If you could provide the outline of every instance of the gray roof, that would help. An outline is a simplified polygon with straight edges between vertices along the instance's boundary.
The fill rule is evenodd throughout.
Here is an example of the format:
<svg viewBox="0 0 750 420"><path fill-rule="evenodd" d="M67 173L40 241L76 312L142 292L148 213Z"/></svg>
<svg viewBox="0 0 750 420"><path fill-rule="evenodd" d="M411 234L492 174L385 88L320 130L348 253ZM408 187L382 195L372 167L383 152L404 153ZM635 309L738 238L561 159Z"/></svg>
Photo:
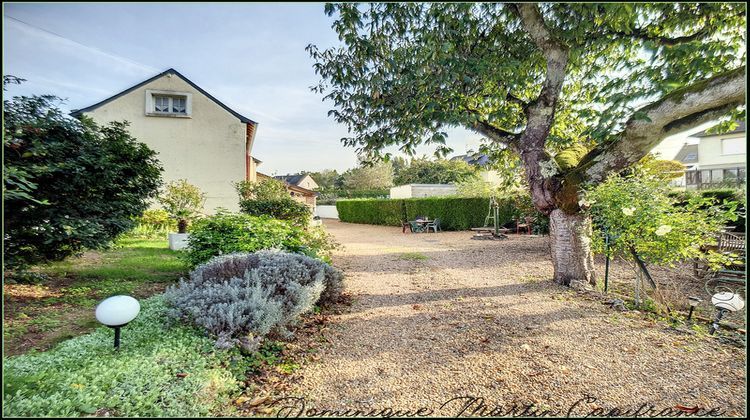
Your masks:
<svg viewBox="0 0 750 420"><path fill-rule="evenodd" d="M684 145L676 155L674 160L687 164L698 163L698 144L689 144L685 143Z"/></svg>
<svg viewBox="0 0 750 420"><path fill-rule="evenodd" d="M739 133L743 133L746 131L745 126L745 121L737 121L738 125L735 129L729 132L717 134L708 134L707 131L717 126L712 127L707 130L702 131L696 134L692 135L692 137L699 137L697 138L719 135Z"/></svg>
<svg viewBox="0 0 750 420"><path fill-rule="evenodd" d="M172 68L171 68L157 75L119 93L95 104L85 108L72 111L70 115L77 117L86 112L91 111L141 87L168 74L173 74L181 78L195 89L237 118L243 123L257 124L256 122L234 111L181 74Z"/></svg>
<svg viewBox="0 0 750 420"><path fill-rule="evenodd" d="M307 174L295 174L293 175L286 175L274 176L274 178L283 181L292 185L298 185L298 183L302 181L306 175Z"/></svg>

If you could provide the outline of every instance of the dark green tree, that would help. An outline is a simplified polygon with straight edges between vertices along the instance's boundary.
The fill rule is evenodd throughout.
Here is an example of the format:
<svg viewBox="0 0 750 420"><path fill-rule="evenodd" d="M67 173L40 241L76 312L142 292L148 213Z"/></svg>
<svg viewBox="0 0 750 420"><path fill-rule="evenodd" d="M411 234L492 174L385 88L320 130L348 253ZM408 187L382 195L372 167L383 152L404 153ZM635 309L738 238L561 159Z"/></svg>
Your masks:
<svg viewBox="0 0 750 420"><path fill-rule="evenodd" d="M16 97L4 101L3 134L4 162L4 254L6 267L15 268L52 260L59 260L87 249L94 249L106 246L117 236L133 227L133 218L142 214L149 206L149 200L156 196L160 182L161 167L156 157L156 153L129 135L125 122L114 122L105 126L97 126L90 119L76 120L65 115L56 106L59 99L52 96L33 96L29 97Z"/></svg>
<svg viewBox="0 0 750 420"><path fill-rule="evenodd" d="M581 192L640 160L665 137L723 117L739 117L737 110L745 103L746 7L739 3L375 3L369 4L326 4L325 13L336 17L332 26L343 45L323 50L307 46L322 80L314 89L334 104L329 114L353 134L341 140L368 160L391 157L383 149L393 145L410 154L420 144L436 145L438 155L447 153L445 128L460 126L484 135L489 145L520 157L535 208L550 216L554 278L558 283L580 285L596 282L590 244L591 218L578 206ZM555 158L556 153L571 146L584 146L585 154L571 153L562 165Z"/></svg>

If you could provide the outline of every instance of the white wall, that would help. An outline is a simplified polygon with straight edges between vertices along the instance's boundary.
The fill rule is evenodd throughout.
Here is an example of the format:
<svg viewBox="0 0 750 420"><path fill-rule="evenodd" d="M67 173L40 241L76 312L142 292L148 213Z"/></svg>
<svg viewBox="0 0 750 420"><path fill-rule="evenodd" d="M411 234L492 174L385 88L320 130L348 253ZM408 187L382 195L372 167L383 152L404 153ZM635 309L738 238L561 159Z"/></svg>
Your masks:
<svg viewBox="0 0 750 420"><path fill-rule="evenodd" d="M335 205L317 205L314 214L320 218L339 219L337 209Z"/></svg>
<svg viewBox="0 0 750 420"><path fill-rule="evenodd" d="M177 75L166 75L85 114L101 124L109 122L126 120L130 122L129 132L136 138L157 152L164 169L162 175L165 182L185 178L190 183L195 185L207 194L204 210L211 214L218 206L234 211L239 210L237 195L231 183L245 179L246 125L237 118L195 89ZM181 117L146 116L146 89L192 93L192 113L189 118Z"/></svg>
<svg viewBox="0 0 750 420"><path fill-rule="evenodd" d="M390 192L389 196L391 199L404 198L411 198L411 185L401 185L403 186L398 186L390 188Z"/></svg>
<svg viewBox="0 0 750 420"><path fill-rule="evenodd" d="M409 184L401 186L393 187L390 190L390 199L407 198L414 198L429 197L453 195L457 194L457 187L453 184Z"/></svg>
<svg viewBox="0 0 750 420"><path fill-rule="evenodd" d="M720 168L741 167L746 167L746 153L736 154L723 154L721 140L724 139L736 138L745 139L744 133L737 133L718 136L705 137L700 139L698 155L699 161L698 165L700 169Z"/></svg>

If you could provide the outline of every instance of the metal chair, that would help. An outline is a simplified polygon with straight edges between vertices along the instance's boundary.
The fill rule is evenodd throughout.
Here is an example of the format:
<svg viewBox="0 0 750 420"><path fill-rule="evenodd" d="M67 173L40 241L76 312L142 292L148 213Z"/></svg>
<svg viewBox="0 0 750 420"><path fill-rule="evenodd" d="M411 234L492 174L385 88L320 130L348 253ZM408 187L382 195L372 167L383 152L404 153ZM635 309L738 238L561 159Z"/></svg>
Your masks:
<svg viewBox="0 0 750 420"><path fill-rule="evenodd" d="M441 219L437 218L430 222L426 225L426 232L430 233L429 232L431 228L436 233L441 230L440 225L440 220Z"/></svg>
<svg viewBox="0 0 750 420"><path fill-rule="evenodd" d="M414 231L412 224L408 221L407 220L403 220L401 221L402 229L402 233L405 233L407 228L408 228L411 233L415 232Z"/></svg>

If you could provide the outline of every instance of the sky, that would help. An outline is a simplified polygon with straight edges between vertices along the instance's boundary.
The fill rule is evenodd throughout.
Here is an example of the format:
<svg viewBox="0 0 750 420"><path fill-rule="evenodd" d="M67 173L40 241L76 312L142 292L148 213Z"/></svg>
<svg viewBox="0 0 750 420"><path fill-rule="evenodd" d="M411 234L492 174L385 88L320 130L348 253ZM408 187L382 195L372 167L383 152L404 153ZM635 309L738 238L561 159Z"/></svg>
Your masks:
<svg viewBox="0 0 750 420"><path fill-rule="evenodd" d="M313 62L304 48L311 42L322 49L339 43L331 26L332 19L323 13L323 3L271 3L249 4L225 3L143 3L127 4L105 3L14 3L4 3L3 26L3 72L28 80L7 90L9 95L51 94L67 99L60 108L71 110L89 106L124 90L169 68L175 69L231 108L259 123L252 154L263 162L258 170L271 175L330 169L345 170L358 164L355 149L341 145L340 139L347 135L346 128L326 116L330 106L308 88L320 80L311 67ZM448 145L459 155L480 145L481 136L462 129L448 130ZM664 158L671 158L687 140L684 134L666 139L658 149ZM417 153L430 155L434 150L423 146ZM711 124L687 132L699 132Z"/></svg>

